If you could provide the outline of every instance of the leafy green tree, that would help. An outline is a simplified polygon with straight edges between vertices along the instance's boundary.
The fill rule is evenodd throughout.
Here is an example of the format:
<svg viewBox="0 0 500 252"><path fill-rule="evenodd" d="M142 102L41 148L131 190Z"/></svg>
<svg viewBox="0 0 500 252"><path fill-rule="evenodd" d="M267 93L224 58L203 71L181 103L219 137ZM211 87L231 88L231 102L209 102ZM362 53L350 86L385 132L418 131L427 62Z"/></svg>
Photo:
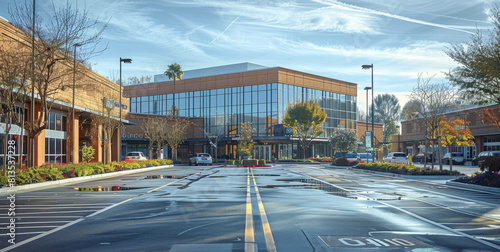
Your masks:
<svg viewBox="0 0 500 252"><path fill-rule="evenodd" d="M325 131L319 127L325 122L327 116L326 112L321 109L320 105L316 102L312 102L308 101L303 103L289 104L287 111L283 119L284 125L288 127L293 129L294 135L297 135L300 143L303 149L304 158L307 149L314 139L318 137L325 132Z"/></svg>
<svg viewBox="0 0 500 252"><path fill-rule="evenodd" d="M389 119L387 119L389 120L385 123L383 133L383 142L386 143L390 142L392 137L392 135L396 134L399 132L393 120ZM388 149L391 149L392 144L386 145L385 143L383 149L384 156L388 153Z"/></svg>
<svg viewBox="0 0 500 252"><path fill-rule="evenodd" d="M492 8L490 18L494 26L492 30L489 31L486 36L479 30L471 36L471 41L467 43L460 43L452 45L446 52L447 55L460 65L447 73L447 77L453 85L459 88L463 97L469 100L472 100L478 103L493 101L500 103L500 69L499 65L500 53L500 9L496 6Z"/></svg>
<svg viewBox="0 0 500 252"><path fill-rule="evenodd" d="M399 121L401 111L401 107L398 98L393 94L380 94L375 97L374 102L374 112L375 116L374 120L375 122L384 123L390 119L394 121ZM371 120L371 116L370 114L369 120ZM371 105L369 110L371 112Z"/></svg>
<svg viewBox="0 0 500 252"><path fill-rule="evenodd" d="M253 134L255 131L253 127L251 122L240 123L240 127L239 131L241 140L238 143L238 156L249 156L251 155L254 143L252 138Z"/></svg>
<svg viewBox="0 0 500 252"><path fill-rule="evenodd" d="M179 64L175 63L168 65L168 69L163 73L170 79L173 79L174 83L173 84L173 90L174 88L173 95L173 105L171 109L169 110L172 115L178 115L178 109L175 105L175 81L177 80L181 80L184 73L182 70L182 68Z"/></svg>
<svg viewBox="0 0 500 252"><path fill-rule="evenodd" d="M357 138L355 132L351 131L341 130L335 130L329 140L330 144L331 144L334 151L337 152L344 152L355 151L357 148Z"/></svg>

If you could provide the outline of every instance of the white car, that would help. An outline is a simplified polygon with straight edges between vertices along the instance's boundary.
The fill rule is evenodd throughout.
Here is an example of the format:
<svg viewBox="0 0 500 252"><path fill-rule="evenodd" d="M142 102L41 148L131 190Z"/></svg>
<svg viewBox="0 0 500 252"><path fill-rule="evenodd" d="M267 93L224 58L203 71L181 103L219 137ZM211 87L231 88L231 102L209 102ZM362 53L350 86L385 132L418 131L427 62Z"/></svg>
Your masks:
<svg viewBox="0 0 500 252"><path fill-rule="evenodd" d="M147 157L141 152L130 152L126 154L125 161L134 161L143 160L147 160Z"/></svg>
<svg viewBox="0 0 500 252"><path fill-rule="evenodd" d="M392 163L396 163L407 164L409 163L408 159L407 154L406 154L402 152L393 152L386 155L388 156L383 158L383 162Z"/></svg>
<svg viewBox="0 0 500 252"><path fill-rule="evenodd" d="M189 159L189 164L190 166L194 164L195 165L203 164L206 165L211 165L212 163L212 158L209 154L205 153L195 153L194 156Z"/></svg>

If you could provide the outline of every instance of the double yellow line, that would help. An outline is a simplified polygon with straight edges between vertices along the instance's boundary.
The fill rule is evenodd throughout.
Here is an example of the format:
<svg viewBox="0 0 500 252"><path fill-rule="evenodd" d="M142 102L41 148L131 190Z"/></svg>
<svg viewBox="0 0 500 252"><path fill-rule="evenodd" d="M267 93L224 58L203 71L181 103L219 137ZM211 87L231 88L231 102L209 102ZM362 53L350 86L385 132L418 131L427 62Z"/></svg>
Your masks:
<svg viewBox="0 0 500 252"><path fill-rule="evenodd" d="M251 196L251 190L250 175L251 175L257 199L262 223L263 227L264 237L265 237L267 250L270 252L275 252L277 251L270 227L264 207L256 182L253 172L253 170L247 167L247 189L246 212L245 239L245 252L255 252L256 250L254 233L253 224L252 207Z"/></svg>

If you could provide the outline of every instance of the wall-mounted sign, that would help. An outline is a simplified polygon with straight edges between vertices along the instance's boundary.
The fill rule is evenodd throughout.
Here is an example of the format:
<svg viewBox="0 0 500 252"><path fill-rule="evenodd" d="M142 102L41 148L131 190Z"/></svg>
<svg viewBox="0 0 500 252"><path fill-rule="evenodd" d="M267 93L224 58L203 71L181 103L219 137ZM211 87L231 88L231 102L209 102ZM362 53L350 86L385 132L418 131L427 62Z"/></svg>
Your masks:
<svg viewBox="0 0 500 252"><path fill-rule="evenodd" d="M104 106L109 109L113 109L114 107L114 101L113 99L105 98L104 97L103 103L104 101Z"/></svg>
<svg viewBox="0 0 500 252"><path fill-rule="evenodd" d="M291 128L287 128L286 126L285 131L285 135L293 135L293 129Z"/></svg>

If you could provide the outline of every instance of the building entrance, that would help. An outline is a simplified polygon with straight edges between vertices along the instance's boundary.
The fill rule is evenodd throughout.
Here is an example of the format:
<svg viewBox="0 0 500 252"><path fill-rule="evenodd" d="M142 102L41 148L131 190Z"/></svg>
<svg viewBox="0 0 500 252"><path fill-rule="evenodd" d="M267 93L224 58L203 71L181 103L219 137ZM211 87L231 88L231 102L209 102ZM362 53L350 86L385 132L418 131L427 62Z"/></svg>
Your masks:
<svg viewBox="0 0 500 252"><path fill-rule="evenodd" d="M253 152L253 158L258 159L263 159L267 161L269 161L272 159L271 156L271 145L254 145Z"/></svg>

